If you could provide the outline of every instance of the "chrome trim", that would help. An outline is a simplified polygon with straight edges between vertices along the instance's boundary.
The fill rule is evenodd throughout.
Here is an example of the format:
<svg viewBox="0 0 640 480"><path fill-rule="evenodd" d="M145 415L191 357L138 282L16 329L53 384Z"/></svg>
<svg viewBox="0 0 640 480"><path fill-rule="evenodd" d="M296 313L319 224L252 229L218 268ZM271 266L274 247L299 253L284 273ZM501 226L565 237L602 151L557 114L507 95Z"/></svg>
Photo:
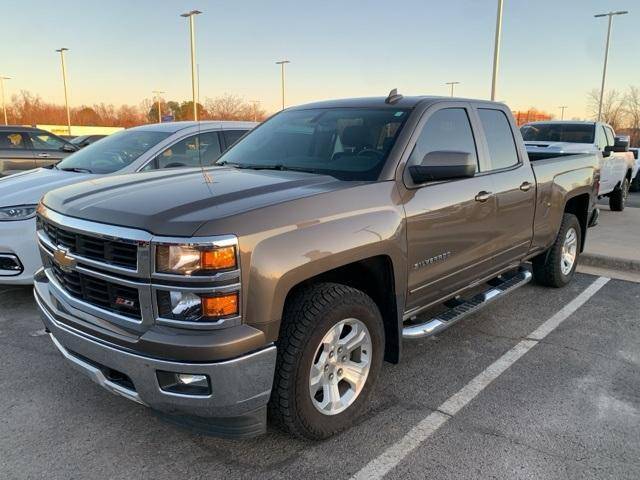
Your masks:
<svg viewBox="0 0 640 480"><path fill-rule="evenodd" d="M241 287L239 283L217 287L182 287L152 284L152 294L154 313L156 324L189 329L200 330L225 328L242 324L242 317L240 308L242 295L241 294ZM157 295L157 291L174 291L198 293L208 293L219 294L238 292L238 316L224 318L214 322L193 322L183 321L165 318L160 315L158 304Z"/></svg>
<svg viewBox="0 0 640 480"><path fill-rule="evenodd" d="M0 276L5 277L18 276L24 272L24 268L17 255L13 254L0 254L0 258L6 258L10 259L14 261L15 265L19 267L19 270L8 270L0 269ZM9 273L3 273L7 271Z"/></svg>
<svg viewBox="0 0 640 480"><path fill-rule="evenodd" d="M221 235L212 237L174 237L156 236L152 237L150 245L151 271L151 277L156 279L171 280L175 280L181 282L218 282L232 279L240 277L240 257L237 237L234 235ZM233 270L220 272L213 275L184 275L158 272L156 269L157 246L172 246L170 245L193 246L207 246L221 248L231 246L235 246L236 262L237 268Z"/></svg>
<svg viewBox="0 0 640 480"><path fill-rule="evenodd" d="M137 392L117 384L107 379L100 369L84 361L69 351L57 340L53 334L49 334L52 341L61 354L77 369L91 378L96 383L107 390L117 395L119 395L145 406L148 406L140 397ZM50 314L44 309L41 309L49 318Z"/></svg>
<svg viewBox="0 0 640 480"><path fill-rule="evenodd" d="M64 289L50 269L45 269L44 272L50 284L50 293L61 303L66 306L67 305L81 311L125 328L133 328L137 331L141 331L141 326L148 326L152 323L153 315L145 317L144 312L141 320L125 316L86 302L71 295ZM142 312L142 301L139 299L140 307Z"/></svg>

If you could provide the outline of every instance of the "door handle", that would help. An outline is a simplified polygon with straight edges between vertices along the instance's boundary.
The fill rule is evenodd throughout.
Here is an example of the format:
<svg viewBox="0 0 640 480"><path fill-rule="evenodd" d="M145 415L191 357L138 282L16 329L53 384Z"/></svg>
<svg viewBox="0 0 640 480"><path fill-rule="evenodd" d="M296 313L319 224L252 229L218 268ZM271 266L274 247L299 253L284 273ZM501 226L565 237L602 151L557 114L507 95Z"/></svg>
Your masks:
<svg viewBox="0 0 640 480"><path fill-rule="evenodd" d="M38 157L43 158L49 158L50 156L50 154L46 153L40 153L39 152Z"/></svg>
<svg viewBox="0 0 640 480"><path fill-rule="evenodd" d="M493 194L492 192L482 191L475 196L475 200L479 202L485 202L494 195Z"/></svg>
<svg viewBox="0 0 640 480"><path fill-rule="evenodd" d="M530 190L532 186L532 183L525 181L519 187L521 191L526 192Z"/></svg>

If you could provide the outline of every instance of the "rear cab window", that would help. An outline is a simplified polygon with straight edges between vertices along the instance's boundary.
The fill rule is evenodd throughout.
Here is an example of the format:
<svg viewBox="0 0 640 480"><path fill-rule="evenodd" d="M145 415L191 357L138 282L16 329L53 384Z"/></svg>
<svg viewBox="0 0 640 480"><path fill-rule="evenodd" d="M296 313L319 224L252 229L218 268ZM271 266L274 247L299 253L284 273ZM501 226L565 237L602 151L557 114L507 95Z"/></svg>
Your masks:
<svg viewBox="0 0 640 480"><path fill-rule="evenodd" d="M482 127L484 132L489 154L488 165L484 165L481 169L483 171L492 171L501 170L516 166L520 163L518 153L510 123L506 115L503 111L497 109L483 108L478 108L478 113Z"/></svg>
<svg viewBox="0 0 640 480"><path fill-rule="evenodd" d="M25 149L30 148L29 140L26 133L22 132L10 131L4 131L0 133L0 149L21 150Z"/></svg>

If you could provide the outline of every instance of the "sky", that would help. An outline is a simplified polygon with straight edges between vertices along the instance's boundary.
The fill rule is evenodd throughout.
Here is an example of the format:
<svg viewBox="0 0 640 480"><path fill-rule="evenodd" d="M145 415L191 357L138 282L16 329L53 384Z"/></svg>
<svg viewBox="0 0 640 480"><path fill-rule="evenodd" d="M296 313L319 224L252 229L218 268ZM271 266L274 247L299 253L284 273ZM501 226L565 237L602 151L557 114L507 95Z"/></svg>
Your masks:
<svg viewBox="0 0 640 480"><path fill-rule="evenodd" d="M0 74L13 78L5 83L7 97L24 89L56 103L64 102L60 63L56 48L67 47L68 96L71 106L99 103L138 104L154 90L163 90L167 99L188 100L191 96L188 22L178 14L195 8L204 12L196 18L197 61L200 67L200 100L231 93L250 101L258 100L269 113L280 108L280 69L274 62L285 57L293 63L287 66L287 105L332 98L385 95L394 87L404 94L448 95L447 81L458 81L456 96L489 98L497 0L321 0L191 0L187 2L170 0L82 0L2 0L3 22L0 31ZM564 118L584 117L587 113L587 92L600 86L607 25L606 18L595 19L592 15L613 10L630 10L630 14L614 18L606 88L624 90L630 85L640 86L640 0L504 0L503 30L497 98L515 110L535 107L558 115L560 104L568 107Z"/></svg>

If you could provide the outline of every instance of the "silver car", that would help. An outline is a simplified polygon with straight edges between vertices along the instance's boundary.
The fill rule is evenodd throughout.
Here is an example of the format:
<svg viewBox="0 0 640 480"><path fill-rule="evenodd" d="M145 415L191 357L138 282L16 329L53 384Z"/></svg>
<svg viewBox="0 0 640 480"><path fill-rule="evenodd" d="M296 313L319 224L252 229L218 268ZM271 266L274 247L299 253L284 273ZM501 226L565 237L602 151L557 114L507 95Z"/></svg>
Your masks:
<svg viewBox="0 0 640 480"><path fill-rule="evenodd" d="M0 284L30 284L34 273L41 265L35 237L35 209L41 197L48 191L68 185L109 175L123 174L160 169L211 166L228 147L256 125L252 122L206 121L202 122L179 122L147 125L120 131L82 149L57 164L44 168L39 168L0 179Z"/></svg>

